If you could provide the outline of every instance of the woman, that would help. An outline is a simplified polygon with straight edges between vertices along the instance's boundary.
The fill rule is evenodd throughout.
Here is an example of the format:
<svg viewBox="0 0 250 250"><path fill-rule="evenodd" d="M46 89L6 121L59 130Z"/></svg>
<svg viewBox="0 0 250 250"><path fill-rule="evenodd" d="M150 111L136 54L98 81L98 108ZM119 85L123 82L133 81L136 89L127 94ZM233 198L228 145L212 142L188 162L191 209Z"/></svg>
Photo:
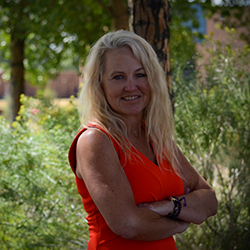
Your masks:
<svg viewBox="0 0 250 250"><path fill-rule="evenodd" d="M108 249L113 250L144 249L176 249L173 235L185 231L191 223L199 224L217 212L217 202L214 191L208 184L193 168L172 140L173 134L173 118L164 73L151 46L142 38L127 31L118 31L103 35L91 49L85 69L85 82L80 95L80 112L84 127L76 137L71 146L69 154L69 160L76 177L76 181L79 193L82 197L84 208L88 214L89 236L88 249Z"/></svg>

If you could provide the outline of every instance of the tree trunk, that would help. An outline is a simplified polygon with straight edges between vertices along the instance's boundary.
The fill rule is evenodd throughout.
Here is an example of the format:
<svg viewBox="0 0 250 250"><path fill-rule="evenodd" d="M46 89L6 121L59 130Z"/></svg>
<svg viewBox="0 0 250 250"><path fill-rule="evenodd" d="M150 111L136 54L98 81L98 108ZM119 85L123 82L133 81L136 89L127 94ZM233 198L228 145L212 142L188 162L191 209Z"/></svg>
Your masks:
<svg viewBox="0 0 250 250"><path fill-rule="evenodd" d="M120 30L118 29L128 30L129 18L129 14L128 10L127 1L123 0L118 0L120 1L114 0L110 0L111 19L111 29L114 30Z"/></svg>
<svg viewBox="0 0 250 250"><path fill-rule="evenodd" d="M24 91L24 67L23 63L24 57L24 46L25 42L24 39L21 39L12 34L11 39L10 52L11 50L11 73L10 86L11 108L11 118L10 116L11 121L14 121L16 116L18 115L18 112L20 108L20 95L25 92Z"/></svg>
<svg viewBox="0 0 250 250"><path fill-rule="evenodd" d="M141 36L151 44L158 57L161 64L166 74L166 78L173 109L174 110L174 97L172 88L171 84L170 65L169 45L170 33L170 28L169 28L171 17L170 6L167 0L129 0L130 18L130 30Z"/></svg>

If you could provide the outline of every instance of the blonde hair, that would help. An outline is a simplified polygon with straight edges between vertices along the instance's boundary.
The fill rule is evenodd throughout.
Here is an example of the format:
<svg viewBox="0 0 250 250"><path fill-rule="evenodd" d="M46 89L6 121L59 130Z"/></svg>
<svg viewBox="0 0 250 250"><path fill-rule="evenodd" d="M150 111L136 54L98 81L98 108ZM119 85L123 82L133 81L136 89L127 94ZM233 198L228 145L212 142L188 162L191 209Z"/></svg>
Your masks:
<svg viewBox="0 0 250 250"><path fill-rule="evenodd" d="M127 144L127 129L120 116L112 110L107 101L101 85L105 64L105 53L110 50L126 47L130 48L134 56L142 65L147 76L151 91L151 99L148 107L144 110L144 114L142 124L146 132L147 140L153 142L155 153L161 159L167 160L172 164L174 155L173 144L174 123L171 104L166 83L166 76L162 68L159 63L156 55L150 44L141 37L131 32L121 30L106 34L97 41L91 49L84 69L84 83L80 94L79 103L79 112L82 124L85 126L89 123L96 123L106 130L121 146L124 151L128 153L130 148Z"/></svg>

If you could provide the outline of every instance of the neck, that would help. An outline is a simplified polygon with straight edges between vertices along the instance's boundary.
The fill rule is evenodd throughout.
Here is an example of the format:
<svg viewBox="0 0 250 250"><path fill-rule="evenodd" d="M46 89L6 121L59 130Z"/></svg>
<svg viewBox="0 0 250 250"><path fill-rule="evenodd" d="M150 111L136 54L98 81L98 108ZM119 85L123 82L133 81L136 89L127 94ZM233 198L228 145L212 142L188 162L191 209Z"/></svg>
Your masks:
<svg viewBox="0 0 250 250"><path fill-rule="evenodd" d="M128 137L131 138L136 138L138 139L143 137L144 138L145 133L143 127L142 129L142 124L141 119L140 121L136 121L127 123L125 123L128 129Z"/></svg>

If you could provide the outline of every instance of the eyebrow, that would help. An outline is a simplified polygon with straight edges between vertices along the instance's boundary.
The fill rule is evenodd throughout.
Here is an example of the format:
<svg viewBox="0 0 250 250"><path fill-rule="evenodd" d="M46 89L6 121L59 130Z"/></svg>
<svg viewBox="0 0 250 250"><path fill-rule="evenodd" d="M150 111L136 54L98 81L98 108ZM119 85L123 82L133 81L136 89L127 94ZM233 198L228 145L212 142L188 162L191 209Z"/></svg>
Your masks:
<svg viewBox="0 0 250 250"><path fill-rule="evenodd" d="M121 71L113 71L115 72L111 72L110 76L118 74L123 74L125 72Z"/></svg>
<svg viewBox="0 0 250 250"><path fill-rule="evenodd" d="M124 73L124 71L118 71L120 70L111 72L110 76L111 75ZM135 72L142 70L146 70L142 67L141 67L137 69L136 68Z"/></svg>
<svg viewBox="0 0 250 250"><path fill-rule="evenodd" d="M136 70L135 71L145 70L144 67L141 67Z"/></svg>

